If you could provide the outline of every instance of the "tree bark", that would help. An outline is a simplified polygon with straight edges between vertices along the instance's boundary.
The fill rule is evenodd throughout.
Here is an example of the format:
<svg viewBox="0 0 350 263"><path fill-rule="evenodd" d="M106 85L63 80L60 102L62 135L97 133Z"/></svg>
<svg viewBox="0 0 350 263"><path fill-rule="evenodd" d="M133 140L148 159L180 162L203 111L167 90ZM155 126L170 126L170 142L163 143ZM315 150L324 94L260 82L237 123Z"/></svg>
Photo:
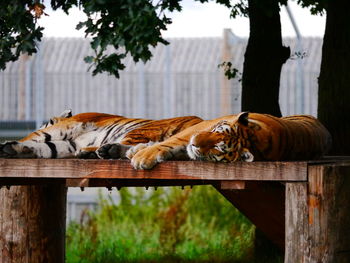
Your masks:
<svg viewBox="0 0 350 263"><path fill-rule="evenodd" d="M261 113L267 113L279 117L282 115L280 110L279 99L280 74L283 65L290 56L290 48L282 46L282 42L279 1L273 0L248 0L248 8L250 23L250 34L244 60L242 82L242 110L247 111ZM255 252L255 257L257 261L264 258L264 262L274 262L280 255L278 248L273 244L267 241L266 237L256 229ZM266 254L266 248L273 252Z"/></svg>
<svg viewBox="0 0 350 263"><path fill-rule="evenodd" d="M67 188L63 185L55 184L57 185L37 186L12 186L9 191L4 187L0 189L0 262L5 263L63 263L65 258L65 246L66 194Z"/></svg>
<svg viewBox="0 0 350 263"><path fill-rule="evenodd" d="M331 133L333 138L333 146L330 154L335 155L350 155L350 63L350 53L349 49L350 45L350 1L346 0L334 0L327 1L328 5L326 9L327 13L326 26L322 51L322 59L319 80L318 117Z"/></svg>
<svg viewBox="0 0 350 263"><path fill-rule="evenodd" d="M248 0L248 8L250 23L250 34L246 51L243 69L242 84L242 110L261 113L267 113L276 116L281 116L279 104L279 97L280 75L282 66L290 56L290 48L282 45L281 27L279 11L280 11L278 0Z"/></svg>

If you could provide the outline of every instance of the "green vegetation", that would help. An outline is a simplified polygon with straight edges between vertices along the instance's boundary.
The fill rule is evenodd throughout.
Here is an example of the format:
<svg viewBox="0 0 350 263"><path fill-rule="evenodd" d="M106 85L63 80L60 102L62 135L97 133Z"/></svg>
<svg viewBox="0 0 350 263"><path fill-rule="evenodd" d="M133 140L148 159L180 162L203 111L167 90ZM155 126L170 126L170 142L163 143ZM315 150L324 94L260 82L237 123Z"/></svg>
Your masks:
<svg viewBox="0 0 350 263"><path fill-rule="evenodd" d="M88 212L83 217L84 224L73 223L69 225L67 232L67 253L66 258L68 263L96 263L101 262L105 263L120 262L251 262L253 251L254 226L245 218L223 197L211 186L198 186L191 189L187 187L183 190L173 187L147 191L142 188L136 188L131 190L124 188L120 191L121 201L117 204L110 198L106 199L100 198L100 210L95 213Z"/></svg>

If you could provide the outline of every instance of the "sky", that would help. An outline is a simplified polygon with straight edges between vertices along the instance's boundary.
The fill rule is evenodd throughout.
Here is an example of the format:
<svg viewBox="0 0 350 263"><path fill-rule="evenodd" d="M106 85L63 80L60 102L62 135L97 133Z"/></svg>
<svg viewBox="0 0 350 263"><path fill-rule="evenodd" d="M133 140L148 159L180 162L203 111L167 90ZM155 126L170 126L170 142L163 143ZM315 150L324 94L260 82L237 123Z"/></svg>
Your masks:
<svg viewBox="0 0 350 263"><path fill-rule="evenodd" d="M221 36L224 28L230 28L234 34L240 37L249 37L249 19L240 17L232 20L229 16L230 11L226 7L212 2L203 4L190 0L182 1L183 11L169 14L174 23L168 26L168 30L162 33L164 37L216 37ZM75 25L80 21L84 21L84 13L77 8L71 10L68 16L62 11L54 11L48 8L45 11L49 16L43 16L40 20L40 25L45 27L44 35L47 37L83 37L85 32L75 30ZM325 16L312 16L308 9L304 9L297 5L295 1L290 1L289 5L295 19L300 32L302 36L317 36L322 37L324 33L325 21ZM281 13L282 35L285 37L295 37L295 32L285 8L282 6Z"/></svg>

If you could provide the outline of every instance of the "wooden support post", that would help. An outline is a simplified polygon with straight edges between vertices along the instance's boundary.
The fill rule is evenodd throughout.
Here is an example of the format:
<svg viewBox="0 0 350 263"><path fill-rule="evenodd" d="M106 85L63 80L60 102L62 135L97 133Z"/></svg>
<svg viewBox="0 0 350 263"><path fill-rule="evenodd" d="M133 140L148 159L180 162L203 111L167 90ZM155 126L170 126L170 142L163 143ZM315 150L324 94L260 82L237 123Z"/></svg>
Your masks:
<svg viewBox="0 0 350 263"><path fill-rule="evenodd" d="M308 171L308 183L287 183L286 188L286 240L285 263L304 262L302 263L315 262L329 263L334 262L350 262L350 167L333 165L321 165L309 166Z"/></svg>
<svg viewBox="0 0 350 263"><path fill-rule="evenodd" d="M310 261L304 261L304 258L307 253L308 245L308 214L307 197L308 185L305 181L305 183L287 183L286 186L286 225L285 232L286 236L285 247L285 263L290 263L301 262L305 263Z"/></svg>
<svg viewBox="0 0 350 263"><path fill-rule="evenodd" d="M5 263L63 263L65 258L65 231L66 209L66 199L67 189L64 184L56 184L54 185L28 186L12 186L9 190L4 187L0 189L0 262Z"/></svg>

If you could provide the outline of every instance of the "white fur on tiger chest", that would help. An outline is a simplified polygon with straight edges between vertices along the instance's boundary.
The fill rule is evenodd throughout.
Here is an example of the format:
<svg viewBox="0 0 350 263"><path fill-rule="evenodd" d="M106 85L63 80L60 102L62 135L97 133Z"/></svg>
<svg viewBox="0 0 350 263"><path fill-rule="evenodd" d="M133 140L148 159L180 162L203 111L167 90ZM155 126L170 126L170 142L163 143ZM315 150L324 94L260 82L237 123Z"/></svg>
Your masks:
<svg viewBox="0 0 350 263"><path fill-rule="evenodd" d="M76 143L78 150L79 148L92 147L99 147L106 144L113 143L120 143L123 139L125 136L130 130L128 130L128 126L118 125L114 125L116 126L111 127L108 129L104 127L102 128L97 128L95 127L89 131L87 130L82 134L77 137L74 141Z"/></svg>

